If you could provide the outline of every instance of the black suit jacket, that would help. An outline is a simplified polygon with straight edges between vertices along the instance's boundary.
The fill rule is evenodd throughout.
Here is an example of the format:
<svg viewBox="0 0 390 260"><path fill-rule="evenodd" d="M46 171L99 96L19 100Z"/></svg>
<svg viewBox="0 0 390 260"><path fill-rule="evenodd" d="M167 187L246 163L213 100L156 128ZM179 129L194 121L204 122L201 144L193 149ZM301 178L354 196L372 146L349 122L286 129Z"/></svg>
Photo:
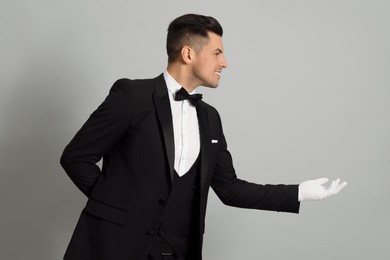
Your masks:
<svg viewBox="0 0 390 260"><path fill-rule="evenodd" d="M64 258L69 259L98 260L145 259L154 234L164 209L164 203L169 197L174 171L174 138L170 103L164 77L161 75L154 79L138 80L121 79L114 84L104 102L92 114L65 149L61 159L61 164L74 183L88 198L87 204L81 215ZM206 206L210 185L224 204L238 207L277 211L298 212L299 208L297 185L260 185L246 182L237 178L223 132L220 118L216 109L202 101L197 106L201 143L200 159L201 167L197 193L196 220L194 224L196 233L191 250L191 258L201 260L201 254ZM96 164L103 157L103 165L101 170Z"/></svg>

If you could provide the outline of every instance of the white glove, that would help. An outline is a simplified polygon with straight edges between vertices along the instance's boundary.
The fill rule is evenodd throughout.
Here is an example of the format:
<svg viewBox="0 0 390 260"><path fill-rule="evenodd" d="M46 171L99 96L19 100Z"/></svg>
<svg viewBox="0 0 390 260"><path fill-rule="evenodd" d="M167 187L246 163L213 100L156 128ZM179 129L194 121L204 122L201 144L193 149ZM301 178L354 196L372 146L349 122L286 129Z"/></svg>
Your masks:
<svg viewBox="0 0 390 260"><path fill-rule="evenodd" d="M303 182L299 185L298 192L298 200L300 201L315 200L321 200L326 198L329 196L337 194L340 191L347 185L347 182L344 182L340 183L340 179L334 180L332 182L330 186L328 187L322 186L329 181L328 180L327 178L319 178L321 179L313 180L308 180Z"/></svg>

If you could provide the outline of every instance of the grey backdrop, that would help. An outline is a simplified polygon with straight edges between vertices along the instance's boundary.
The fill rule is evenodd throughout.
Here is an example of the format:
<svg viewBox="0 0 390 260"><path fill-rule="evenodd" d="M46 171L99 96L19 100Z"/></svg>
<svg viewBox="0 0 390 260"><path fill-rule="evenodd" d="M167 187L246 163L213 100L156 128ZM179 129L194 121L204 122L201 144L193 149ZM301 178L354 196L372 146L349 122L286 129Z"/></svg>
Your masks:
<svg viewBox="0 0 390 260"><path fill-rule="evenodd" d="M330 178L340 177L350 185L339 195L324 201L302 203L300 215L238 209L224 206L211 191L208 209L204 248L205 260L250 259L386 259L389 254L389 235L390 129L390 72L390 2L377 0L363 1L346 0L229 1L206 0L84 1L22 1L0 0L0 211L0 259L35 259L44 260L61 259L86 199L72 184L58 163L63 149L90 114L102 101L115 80L122 77L135 78L154 77L166 69L165 43L166 29L170 21L181 14L192 12L211 15L219 19L225 30L224 41L229 67L224 73L220 86L217 90L202 89L206 101L218 108L223 120L225 132L238 174L241 178L260 183L298 183L304 180L326 176Z"/></svg>

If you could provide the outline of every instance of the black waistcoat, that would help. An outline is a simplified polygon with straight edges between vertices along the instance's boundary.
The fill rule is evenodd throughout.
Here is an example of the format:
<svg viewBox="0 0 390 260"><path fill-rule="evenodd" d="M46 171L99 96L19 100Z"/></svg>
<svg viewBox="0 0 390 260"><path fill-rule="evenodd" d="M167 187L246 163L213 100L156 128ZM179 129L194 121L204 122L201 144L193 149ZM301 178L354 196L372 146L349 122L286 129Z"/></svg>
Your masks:
<svg viewBox="0 0 390 260"><path fill-rule="evenodd" d="M159 230L154 239L151 252L152 255L158 255L164 252L169 252L174 253L179 256L184 256L188 249L190 237L191 237L191 222L193 217L194 205L197 205L194 201L195 197L197 179L199 174L199 156L198 158L188 172L180 178L175 170L171 194L166 202L166 206L160 223Z"/></svg>

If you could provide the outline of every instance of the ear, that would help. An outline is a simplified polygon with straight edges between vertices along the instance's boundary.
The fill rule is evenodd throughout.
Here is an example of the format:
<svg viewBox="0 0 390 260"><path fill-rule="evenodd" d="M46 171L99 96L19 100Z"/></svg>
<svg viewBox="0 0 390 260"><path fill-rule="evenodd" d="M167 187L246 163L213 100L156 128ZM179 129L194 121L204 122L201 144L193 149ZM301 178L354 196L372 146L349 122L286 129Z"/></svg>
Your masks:
<svg viewBox="0 0 390 260"><path fill-rule="evenodd" d="M192 48L188 46L184 46L181 50L181 57L184 63L188 64L192 63L192 61L194 57L195 53L193 49Z"/></svg>

